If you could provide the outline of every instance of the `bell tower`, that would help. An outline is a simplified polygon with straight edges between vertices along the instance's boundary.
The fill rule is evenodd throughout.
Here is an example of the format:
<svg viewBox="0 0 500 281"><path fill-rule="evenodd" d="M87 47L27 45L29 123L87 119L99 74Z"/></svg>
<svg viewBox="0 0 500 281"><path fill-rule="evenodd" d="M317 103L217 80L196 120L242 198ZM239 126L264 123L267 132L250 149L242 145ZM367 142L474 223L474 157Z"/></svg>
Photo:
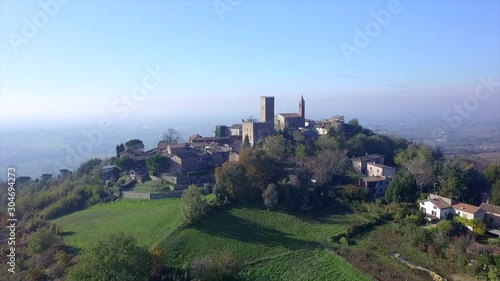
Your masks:
<svg viewBox="0 0 500 281"><path fill-rule="evenodd" d="M303 97L303 95L301 95L301 99L299 103L299 110L298 114L303 118L305 118L305 101Z"/></svg>

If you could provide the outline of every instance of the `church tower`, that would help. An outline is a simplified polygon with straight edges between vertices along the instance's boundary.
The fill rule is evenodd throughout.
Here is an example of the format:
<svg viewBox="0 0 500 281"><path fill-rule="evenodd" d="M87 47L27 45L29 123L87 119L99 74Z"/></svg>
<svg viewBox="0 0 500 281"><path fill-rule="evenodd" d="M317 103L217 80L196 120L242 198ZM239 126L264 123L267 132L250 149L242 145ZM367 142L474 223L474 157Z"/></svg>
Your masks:
<svg viewBox="0 0 500 281"><path fill-rule="evenodd" d="M298 113L300 117L305 118L305 102L303 97L301 94L301 99L299 103L299 113Z"/></svg>
<svg viewBox="0 0 500 281"><path fill-rule="evenodd" d="M260 106L261 104L260 112L261 122L270 122L274 124L274 97L265 96L261 96Z"/></svg>

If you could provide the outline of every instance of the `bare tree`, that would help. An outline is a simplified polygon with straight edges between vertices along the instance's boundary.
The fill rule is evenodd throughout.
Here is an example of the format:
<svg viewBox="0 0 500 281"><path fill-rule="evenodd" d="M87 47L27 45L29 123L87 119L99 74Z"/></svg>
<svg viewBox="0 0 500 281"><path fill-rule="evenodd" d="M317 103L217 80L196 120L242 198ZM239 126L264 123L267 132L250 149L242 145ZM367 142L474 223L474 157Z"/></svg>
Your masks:
<svg viewBox="0 0 500 281"><path fill-rule="evenodd" d="M173 127L169 127L167 131L163 133L162 138L162 140L167 142L168 143L176 143L180 141L181 137L180 133L175 129Z"/></svg>

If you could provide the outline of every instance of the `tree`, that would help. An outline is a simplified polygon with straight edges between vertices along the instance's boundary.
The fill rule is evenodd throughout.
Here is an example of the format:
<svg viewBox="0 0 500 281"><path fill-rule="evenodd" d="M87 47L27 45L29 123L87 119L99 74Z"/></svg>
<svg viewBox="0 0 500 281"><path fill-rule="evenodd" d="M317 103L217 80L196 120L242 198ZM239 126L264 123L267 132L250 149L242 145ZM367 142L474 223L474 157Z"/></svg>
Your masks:
<svg viewBox="0 0 500 281"><path fill-rule="evenodd" d="M281 135L272 135L274 136L270 136L266 137L264 143L263 148L268 155L276 161L280 162L284 162L288 157L290 155L291 147L288 141Z"/></svg>
<svg viewBox="0 0 500 281"><path fill-rule="evenodd" d="M70 172L68 169L60 169L60 174L61 178L66 179L64 178L68 178L71 174L71 170Z"/></svg>
<svg viewBox="0 0 500 281"><path fill-rule="evenodd" d="M125 151L125 147L123 143L122 143L116 146L116 157L119 157L119 154L124 151Z"/></svg>
<svg viewBox="0 0 500 281"><path fill-rule="evenodd" d="M42 174L41 176L41 180L45 180L45 181L50 179L52 178L52 174Z"/></svg>
<svg viewBox="0 0 500 281"><path fill-rule="evenodd" d="M159 154L155 155L154 155L147 158L146 162L148 169L152 174L157 176L158 175L163 171L167 169L169 164L168 160L165 156Z"/></svg>
<svg viewBox="0 0 500 281"><path fill-rule="evenodd" d="M492 165L494 164L490 165L485 169L483 173L486 178L491 185L494 185L496 181L500 180L500 164Z"/></svg>
<svg viewBox="0 0 500 281"><path fill-rule="evenodd" d="M151 257L146 247L140 246L135 238L121 233L113 233L96 242L83 254L79 263L69 269L67 276L69 280L78 281L99 281L103 280L116 281L129 281L142 280L146 281L150 279L152 263Z"/></svg>
<svg viewBox="0 0 500 281"><path fill-rule="evenodd" d="M241 152L239 160L245 167L246 175L247 179L250 184L250 186L254 188L254 190L261 192L266 188L270 181L273 176L273 163L272 159L268 156L264 150L259 148L247 148Z"/></svg>
<svg viewBox="0 0 500 281"><path fill-rule="evenodd" d="M256 122L257 120L253 115L249 115L251 116L247 117L246 122Z"/></svg>
<svg viewBox="0 0 500 281"><path fill-rule="evenodd" d="M181 224L185 226L191 225L199 220L207 213L208 209L208 204L202 193L201 189L195 185L190 185L183 193L181 197L182 206L181 217Z"/></svg>
<svg viewBox="0 0 500 281"><path fill-rule="evenodd" d="M311 178L321 185L332 183L336 184L344 179L351 165L350 161L347 157L347 150L323 150L318 152L313 156L305 158L303 162L303 170L307 172Z"/></svg>
<svg viewBox="0 0 500 281"><path fill-rule="evenodd" d="M480 202L481 192L486 191L482 189L488 186L485 176L476 169L474 165L460 160L461 159L455 159L451 160L446 160L443 165L442 171L442 175L440 178L440 194L457 201L472 204L479 204Z"/></svg>
<svg viewBox="0 0 500 281"><path fill-rule="evenodd" d="M58 236L56 234L52 233L50 229L45 227L39 229L29 236L28 243L28 252L32 255L36 254L41 253L49 249L51 249L62 244L62 239Z"/></svg>
<svg viewBox="0 0 500 281"><path fill-rule="evenodd" d="M264 204L267 209L268 210L274 206L278 201L278 192L275 184L272 183L268 185L268 186L262 194L262 196L264 200Z"/></svg>
<svg viewBox="0 0 500 281"><path fill-rule="evenodd" d="M77 170L77 176L79 177L85 174L90 175L93 169L98 166L101 165L102 161L102 160L98 158L94 158L87 161L80 165L80 166Z"/></svg>
<svg viewBox="0 0 500 281"><path fill-rule="evenodd" d="M249 184L248 180L246 176L246 169L244 165L240 162L232 162L226 161L222 166L215 169L215 174L216 184L220 189L220 193L238 201L244 201L248 199L250 191Z"/></svg>
<svg viewBox="0 0 500 281"><path fill-rule="evenodd" d="M421 192L424 186L430 184L434 177L433 165L433 151L429 147L421 145L420 146L414 145L410 145L407 149L399 150L394 157L397 164L405 168L415 177L417 184L420 188Z"/></svg>
<svg viewBox="0 0 500 281"><path fill-rule="evenodd" d="M389 185L386 191L385 195L387 202L404 203L414 203L418 198L418 187L415 178L408 171L404 170L400 170L395 176Z"/></svg>
<svg viewBox="0 0 500 281"><path fill-rule="evenodd" d="M173 127L169 127L167 131L163 133L162 138L162 140L168 143L175 143L179 142L181 138L181 134L175 129Z"/></svg>
<svg viewBox="0 0 500 281"><path fill-rule="evenodd" d="M491 198L490 201L491 204L499 206L500 204L500 180L497 180L493 186L492 186L490 198Z"/></svg>
<svg viewBox="0 0 500 281"><path fill-rule="evenodd" d="M122 157L115 160L115 165L123 171L131 169L135 162L133 159L127 156L126 157Z"/></svg>
<svg viewBox="0 0 500 281"><path fill-rule="evenodd" d="M335 150L340 149L340 145L336 138L332 137L328 135L321 135L316 142L316 145L319 149L324 150Z"/></svg>
<svg viewBox="0 0 500 281"><path fill-rule="evenodd" d="M247 135L245 135L244 140L242 146L243 150L244 148L248 148L252 145L250 143L249 136Z"/></svg>
<svg viewBox="0 0 500 281"><path fill-rule="evenodd" d="M142 141L138 139L133 139L126 142L125 145L126 150L131 150L133 151L142 150L144 149L144 145Z"/></svg>

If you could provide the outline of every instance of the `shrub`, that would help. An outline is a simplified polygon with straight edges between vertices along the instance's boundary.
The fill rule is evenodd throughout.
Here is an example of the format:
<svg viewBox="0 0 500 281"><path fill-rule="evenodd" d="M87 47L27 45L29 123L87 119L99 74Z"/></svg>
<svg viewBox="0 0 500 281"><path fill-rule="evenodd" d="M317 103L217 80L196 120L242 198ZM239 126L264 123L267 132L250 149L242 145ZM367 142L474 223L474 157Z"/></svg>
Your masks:
<svg viewBox="0 0 500 281"><path fill-rule="evenodd" d="M80 261L68 270L68 280L81 281L113 280L132 281L149 280L151 274L150 270L152 264L150 255L146 247L140 246L135 238L121 233L106 235L103 239L98 241L89 248L82 256Z"/></svg>
<svg viewBox="0 0 500 281"><path fill-rule="evenodd" d="M339 243L343 244L341 245L347 245L345 246L349 245L349 240L345 237L341 237L339 241Z"/></svg>
<svg viewBox="0 0 500 281"><path fill-rule="evenodd" d="M194 258L191 264L190 269L190 273L194 280L207 281L225 280L230 277L235 271L237 267L237 260L232 254L228 253L223 253L218 255L214 255L202 256Z"/></svg>
<svg viewBox="0 0 500 281"><path fill-rule="evenodd" d="M33 255L40 253L59 245L62 244L61 238L52 233L48 228L40 228L34 233L29 236L28 245L28 252Z"/></svg>
<svg viewBox="0 0 500 281"><path fill-rule="evenodd" d="M183 193L181 198L182 204L181 220L181 224L185 226L190 225L194 223L203 217L209 210L209 206L200 188L195 185L190 185Z"/></svg>

